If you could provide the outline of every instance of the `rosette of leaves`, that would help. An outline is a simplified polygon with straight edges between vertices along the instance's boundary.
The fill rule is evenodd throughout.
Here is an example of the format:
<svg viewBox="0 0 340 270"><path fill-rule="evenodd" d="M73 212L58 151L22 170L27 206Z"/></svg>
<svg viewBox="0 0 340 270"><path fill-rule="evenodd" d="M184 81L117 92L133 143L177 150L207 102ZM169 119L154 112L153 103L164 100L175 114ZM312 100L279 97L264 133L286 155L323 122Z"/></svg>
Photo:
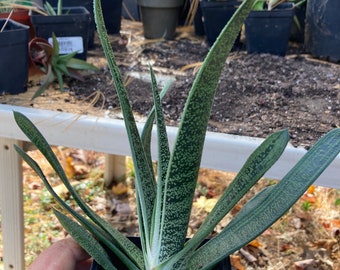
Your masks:
<svg viewBox="0 0 340 270"><path fill-rule="evenodd" d="M79 72L79 70L88 70L97 71L98 69L93 65L83 60L75 58L74 57L77 53L77 52L61 55L59 53L59 44L57 38L53 32L52 37L53 45L50 45L45 39L37 38L32 40L29 45L31 61L45 74L46 74L45 78L38 89L35 93L32 98L33 99L41 95L46 89L49 85L57 79L59 85L60 91L64 91L64 76L68 76L79 80L83 80L82 76Z"/></svg>
<svg viewBox="0 0 340 270"><path fill-rule="evenodd" d="M106 221L94 213L73 188L53 151L43 136L30 120L18 112L13 113L17 124L47 159L83 212L75 211L56 194L37 163L27 154L16 146L18 152L43 180L48 190L65 211L53 210L60 222L75 240L106 270L118 269L117 260L124 265L126 269L211 269L220 261L258 236L283 215L294 204L340 152L340 128L334 129L319 140L287 174L276 184L265 188L248 201L229 224L218 234L202 245L201 244L211 233L219 222L280 157L289 141L289 135L287 130L278 131L269 136L250 156L233 181L228 187L193 237L186 243L186 237L207 127L216 89L223 66L244 21L253 7L255 0L245 0L223 30L208 54L191 88L182 116L174 146L170 150L160 98L168 89L164 89L159 93L154 73L150 67L154 105L141 134L138 131L126 90L106 33L99 0L94 1L97 28L119 98L132 155L136 179L136 198L141 245L141 249ZM157 130L158 152L158 173L154 174L151 157L151 137L154 121ZM115 254L115 259L111 260L110 254Z"/></svg>

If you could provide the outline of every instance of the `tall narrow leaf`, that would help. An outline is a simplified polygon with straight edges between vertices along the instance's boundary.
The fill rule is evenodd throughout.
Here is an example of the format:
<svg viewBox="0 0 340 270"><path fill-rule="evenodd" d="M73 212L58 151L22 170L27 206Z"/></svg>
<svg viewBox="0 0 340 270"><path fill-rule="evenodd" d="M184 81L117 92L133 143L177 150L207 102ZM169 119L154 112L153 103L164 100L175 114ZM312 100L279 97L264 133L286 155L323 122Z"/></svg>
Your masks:
<svg viewBox="0 0 340 270"><path fill-rule="evenodd" d="M105 55L108 61L108 65L112 76L119 99L126 128L131 149L133 162L135 167L136 181L137 197L138 211L142 211L139 213L140 221L140 230L142 241L147 243L146 239L149 239L152 221L153 210L156 194L156 190L153 173L150 169L149 163L141 141L130 104L128 98L127 92L124 85L123 80L116 62L106 30L102 14L102 9L99 0L94 0L94 14L98 32Z"/></svg>
<svg viewBox="0 0 340 270"><path fill-rule="evenodd" d="M222 32L208 54L198 74L190 91L178 132L174 148L169 165L166 182L166 192L163 206L162 215L164 215L161 226L162 235L161 242L160 262L165 260L182 249L184 244L189 220L196 181L200 164L206 130L210 114L213 99L222 69L223 69L226 59L231 49L245 19L250 11L255 0L243 1L243 2L232 18Z"/></svg>
<svg viewBox="0 0 340 270"><path fill-rule="evenodd" d="M289 209L303 194L308 188L321 174L340 152L340 127L329 132L316 143L277 185L261 193L246 205L222 232L197 251L190 262L190 269L194 270L213 265L219 260L240 248L259 235L271 225Z"/></svg>

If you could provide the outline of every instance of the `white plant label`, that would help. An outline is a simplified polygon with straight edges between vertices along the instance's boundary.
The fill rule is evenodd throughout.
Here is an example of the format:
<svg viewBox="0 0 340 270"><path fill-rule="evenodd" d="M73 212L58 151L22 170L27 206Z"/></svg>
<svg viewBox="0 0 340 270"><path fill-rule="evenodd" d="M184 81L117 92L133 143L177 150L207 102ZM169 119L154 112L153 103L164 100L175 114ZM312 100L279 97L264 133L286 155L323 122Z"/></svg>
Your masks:
<svg viewBox="0 0 340 270"><path fill-rule="evenodd" d="M77 53L84 53L83 40L81 36L72 36L70 37L57 37L57 40L59 44L59 53L62 54L68 54L77 51ZM48 40L48 42L52 45L53 45L53 41L51 36Z"/></svg>

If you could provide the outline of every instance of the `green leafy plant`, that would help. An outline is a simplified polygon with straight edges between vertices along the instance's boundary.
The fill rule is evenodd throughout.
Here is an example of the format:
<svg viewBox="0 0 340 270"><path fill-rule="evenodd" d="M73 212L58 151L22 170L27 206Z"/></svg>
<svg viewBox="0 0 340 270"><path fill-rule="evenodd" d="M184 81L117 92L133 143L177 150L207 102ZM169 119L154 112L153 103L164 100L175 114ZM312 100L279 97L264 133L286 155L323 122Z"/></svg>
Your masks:
<svg viewBox="0 0 340 270"><path fill-rule="evenodd" d="M62 15L63 14L62 11L63 13L62 7L63 9L63 4L62 0L58 0L57 8L55 9L53 8L49 2L45 2L44 7L44 8L47 13L47 15L54 16Z"/></svg>
<svg viewBox="0 0 340 270"><path fill-rule="evenodd" d="M301 209L305 211L306 211L306 212L311 210L313 206L311 202L309 201L304 201L301 205Z"/></svg>
<svg viewBox="0 0 340 270"><path fill-rule="evenodd" d="M22 9L31 10L40 13L42 12L41 9L37 3L33 0L0 0L0 13L8 13L12 11L14 9Z"/></svg>
<svg viewBox="0 0 340 270"><path fill-rule="evenodd" d="M287 2L293 3L293 7L297 7L305 4L307 0L257 0L255 4L254 5L253 10L264 10L266 9L271 10L275 8L277 6L282 3Z"/></svg>
<svg viewBox="0 0 340 270"><path fill-rule="evenodd" d="M337 198L335 201L334 205L337 206L339 206L340 204L340 198Z"/></svg>
<svg viewBox="0 0 340 270"><path fill-rule="evenodd" d="M32 98L33 99L41 95L46 89L49 85L57 79L61 92L64 88L64 84L63 77L67 76L75 78L79 80L84 80L78 70L90 70L97 71L98 69L91 64L83 60L74 58L77 52L75 52L63 55L59 55L59 44L55 35L52 33L53 47L46 40L39 38L33 39L30 43L29 47L30 51L30 55L33 63L41 69L46 75L44 80L41 85L35 93Z"/></svg>
<svg viewBox="0 0 340 270"><path fill-rule="evenodd" d="M16 4L14 3L18 1L8 0L0 0L0 13L5 13L10 12L13 8L13 4Z"/></svg>
<svg viewBox="0 0 340 270"><path fill-rule="evenodd" d="M119 98L130 144L136 179L136 199L142 250L108 223L94 213L71 186L57 158L43 136L27 117L18 112L14 112L15 120L20 128L48 160L84 214L75 211L56 194L37 163L19 147L15 146L17 151L42 179L46 187L65 211L53 210L60 222L76 241L106 270L117 269L116 260L109 259L112 252L129 269L209 269L259 235L283 215L300 197L340 152L340 129L334 129L319 140L291 170L281 181L264 189L247 202L230 223L217 235L201 246L202 242L208 237L218 223L279 158L289 140L288 130L278 131L269 136L250 156L234 180L225 191L194 236L186 243L186 236L209 116L219 78L227 57L242 25L256 0L245 0L222 32L208 54L191 88L183 113L174 147L170 151L160 100L167 90L167 86L159 94L154 73L150 67L154 100L154 106L144 126L143 133L139 134L126 90L106 33L99 0L95 0L94 6L97 28ZM158 159L157 178L153 171L151 156L151 132L156 121L158 145Z"/></svg>

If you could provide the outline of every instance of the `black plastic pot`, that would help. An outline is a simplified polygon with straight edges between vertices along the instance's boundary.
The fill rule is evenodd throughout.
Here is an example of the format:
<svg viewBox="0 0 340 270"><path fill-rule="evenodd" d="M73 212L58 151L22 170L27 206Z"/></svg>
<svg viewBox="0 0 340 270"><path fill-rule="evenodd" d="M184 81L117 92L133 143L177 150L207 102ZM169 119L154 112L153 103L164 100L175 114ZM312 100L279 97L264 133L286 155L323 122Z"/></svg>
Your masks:
<svg viewBox="0 0 340 270"><path fill-rule="evenodd" d="M213 1L201 0L200 5L203 17L203 21L205 32L207 39L209 45L212 46L221 31L235 12L237 8L240 4L240 2L236 0L217 1ZM235 47L239 46L239 39L235 41Z"/></svg>
<svg viewBox="0 0 340 270"><path fill-rule="evenodd" d="M0 94L18 94L27 91L28 71L28 43L30 34L28 26L16 22L9 19L2 33L1 31L0 33ZM0 30L4 25L7 19L0 19Z"/></svg>
<svg viewBox="0 0 340 270"><path fill-rule="evenodd" d="M101 3L103 11L103 15L108 34L119 34L121 26L122 4L122 0L101 0ZM63 6L81 6L86 8L90 13L90 24L89 29L88 48L90 49L94 48L94 35L96 27L95 24L94 17L93 4L93 0L63 0ZM48 2L54 7L56 7L58 3L58 0L44 0L44 2Z"/></svg>
<svg viewBox="0 0 340 270"><path fill-rule="evenodd" d="M19 23L26 25L30 27L29 32L30 30L30 39L34 38L35 36L35 34L33 26L31 22L30 13L29 15L29 10L21 9L15 9L14 8L13 13L10 14L9 12L4 13L0 13L0 18L4 18L5 19L9 18Z"/></svg>
<svg viewBox="0 0 340 270"><path fill-rule="evenodd" d="M293 5L290 3L283 3L274 9L269 11L268 10L258 11L251 11L245 23L246 46L248 53L268 53L276 55L285 56L288 45L288 41L290 36L294 13Z"/></svg>
<svg viewBox="0 0 340 270"><path fill-rule="evenodd" d="M39 14L34 14L30 17L35 28L36 36L46 39L52 44L52 33L54 33L58 40L60 48L60 54L65 54L77 51L76 57L80 59L86 60L88 47L90 16L89 11L83 7L63 7L63 15L53 16L46 16Z"/></svg>
<svg viewBox="0 0 340 270"><path fill-rule="evenodd" d="M231 267L230 257L229 256L223 260L214 267L213 266L212 270L229 270L233 269ZM126 266L123 265L115 255L112 255L112 261L117 262L115 265L116 268L120 270L127 270ZM128 237L135 245L141 249L141 242L139 237ZM96 261L93 261L90 270L103 270L103 268L99 265L98 265ZM208 241L209 241L209 239L205 239L207 240L203 241L202 245Z"/></svg>
<svg viewBox="0 0 340 270"><path fill-rule="evenodd" d="M123 0L122 5L122 16L127 19L131 20L140 21L140 14L139 7L137 3L137 0Z"/></svg>
<svg viewBox="0 0 340 270"><path fill-rule="evenodd" d="M301 5L303 6L295 7L295 15L293 23L292 23L290 40L293 41L301 43L304 43L305 26L306 12L306 5ZM296 21L297 19L297 23Z"/></svg>
<svg viewBox="0 0 340 270"><path fill-rule="evenodd" d="M119 34L120 32L121 25L122 7L122 0L102 0L101 2L105 24L108 33L111 34Z"/></svg>
<svg viewBox="0 0 340 270"><path fill-rule="evenodd" d="M317 57L325 58L331 61L338 62L340 61L340 18L339 14L340 8L340 0L308 0L307 3L305 32L305 46L308 52Z"/></svg>
<svg viewBox="0 0 340 270"><path fill-rule="evenodd" d="M63 6L70 7L85 7L90 13L90 19L89 32L88 45L88 49L90 49L94 47L94 39L95 25L93 11L93 1L91 0L63 0ZM44 3L48 2L52 7L57 7L58 5L58 0L43 0L43 4Z"/></svg>
<svg viewBox="0 0 340 270"><path fill-rule="evenodd" d="M201 8L201 5L199 1L198 7L194 18L194 24L195 34L200 36L204 36L205 35L205 31L203 21L203 16Z"/></svg>
<svg viewBox="0 0 340 270"><path fill-rule="evenodd" d="M140 7L140 11L141 19L143 24L144 34L145 38L151 39L162 38L169 39L173 39L178 24L179 16L182 7L184 2L183 0L161 0L163 1L155 0L137 0Z"/></svg>

